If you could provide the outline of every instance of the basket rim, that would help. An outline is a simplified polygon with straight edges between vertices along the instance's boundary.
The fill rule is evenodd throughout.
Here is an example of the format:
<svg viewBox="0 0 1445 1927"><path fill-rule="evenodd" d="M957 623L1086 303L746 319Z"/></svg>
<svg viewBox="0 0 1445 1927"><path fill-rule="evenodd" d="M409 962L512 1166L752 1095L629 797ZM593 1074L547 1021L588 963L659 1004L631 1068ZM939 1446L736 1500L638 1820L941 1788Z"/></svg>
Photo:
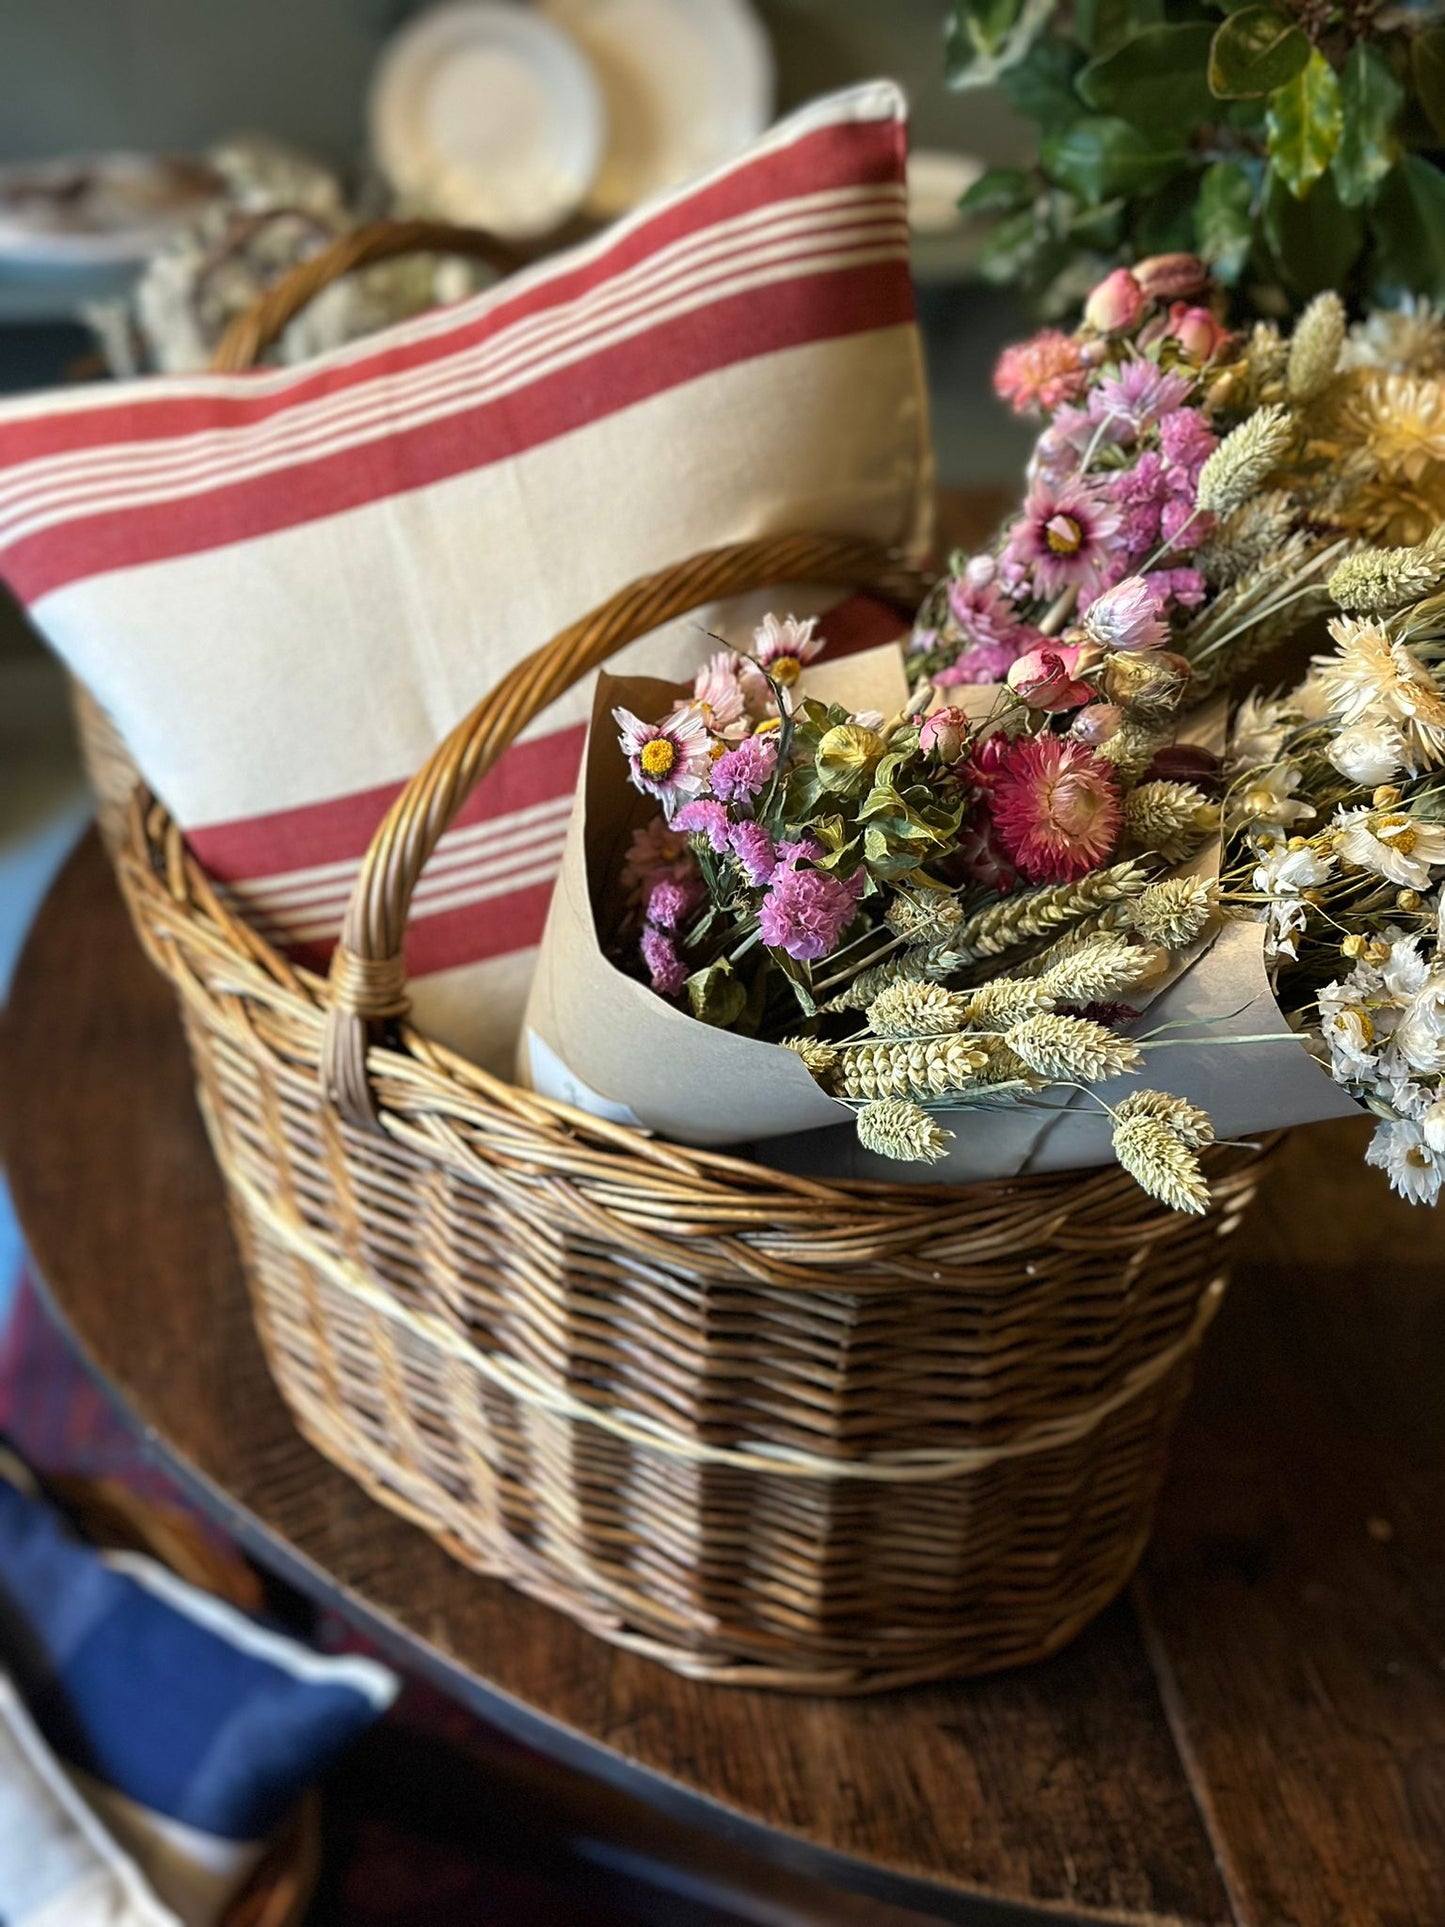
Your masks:
<svg viewBox="0 0 1445 1927"><path fill-rule="evenodd" d="M871 1180L809 1178L711 1148L684 1146L635 1126L609 1120L522 1088L478 1066L407 1021L398 1020L367 1051L368 1073L380 1097L392 1079L408 1080L417 1067L458 1087L459 1097L496 1106L556 1157L564 1155L647 1166L652 1184L677 1180L679 1214L711 1230L709 1203L735 1218L746 1199L754 1215L767 1203L769 1223L778 1223L778 1213L810 1219L825 1207L848 1211L874 1247L894 1229L906 1243L925 1217L936 1235L945 1234L953 1222L975 1229L991 1210L1012 1211L1024 1196L1041 1209L1057 1205L1082 1232L1091 1218L1107 1214L1111 1240L1126 1232L1147 1238L1153 1225L1161 1234L1180 1222L1179 1215L1152 1200L1116 1165L988 1179L961 1186ZM317 1066L328 1005L328 978L288 959L231 904L194 855L164 805L141 783L133 793L117 868L132 917L149 956L185 1000L195 996L188 975L172 967L165 944L148 930L142 905L164 903L206 933L206 948L225 952L231 990L285 999L315 1028ZM1221 1202L1281 1133L1254 1145L1208 1147L1204 1153ZM378 1107L383 1131L398 1134L384 1101ZM828 1263L848 1255L823 1236Z"/></svg>

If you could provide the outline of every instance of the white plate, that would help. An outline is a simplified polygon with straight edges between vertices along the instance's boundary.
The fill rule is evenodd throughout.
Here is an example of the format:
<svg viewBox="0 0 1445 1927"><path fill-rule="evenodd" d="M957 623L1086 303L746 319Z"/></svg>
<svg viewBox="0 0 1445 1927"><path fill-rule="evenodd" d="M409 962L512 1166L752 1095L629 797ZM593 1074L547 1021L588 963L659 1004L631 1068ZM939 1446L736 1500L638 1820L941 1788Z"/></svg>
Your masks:
<svg viewBox="0 0 1445 1927"><path fill-rule="evenodd" d="M604 148L604 115L600 90L586 59L564 32L530 8L470 0L429 11L407 25L385 48L373 82L370 103L371 140L377 161L401 199L413 209L517 239L546 234L578 208L592 183Z"/></svg>
<svg viewBox="0 0 1445 1927"><path fill-rule="evenodd" d="M665 189L705 171L742 150L768 126L773 112L774 76L770 43L747 0L540 0L543 11L576 38L592 61L606 97L608 128L607 152L587 203L590 213L608 219Z"/></svg>

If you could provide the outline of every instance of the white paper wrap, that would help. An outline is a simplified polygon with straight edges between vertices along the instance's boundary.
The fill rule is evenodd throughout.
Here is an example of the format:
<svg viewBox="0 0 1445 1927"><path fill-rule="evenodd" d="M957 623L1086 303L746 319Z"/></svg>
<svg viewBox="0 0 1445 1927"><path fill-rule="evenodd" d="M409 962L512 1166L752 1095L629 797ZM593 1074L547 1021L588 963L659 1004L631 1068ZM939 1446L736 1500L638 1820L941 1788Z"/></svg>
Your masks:
<svg viewBox="0 0 1445 1927"><path fill-rule="evenodd" d="M1087 1092L1056 1090L1005 1108L938 1113L956 1139L938 1164L904 1166L872 1156L857 1143L850 1107L822 1092L794 1052L702 1024L614 967L603 954L597 930L612 927L619 906L610 897L630 832L653 815L657 805L631 788L610 715L619 703L643 715L662 715L678 695L674 686L648 679L599 679L580 789L529 1001L519 1055L519 1079L542 1094L687 1144L736 1148L778 1168L810 1175L956 1184L1028 1173L1090 1167L1111 1161L1110 1118ZM1264 926L1228 921L1155 991L1136 1030L1141 1037L1169 1024L1167 1048L1147 1049L1143 1073L1095 1087L1112 1104L1133 1088L1161 1088L1185 1097L1207 1109L1221 1139L1357 1112L1357 1108L1289 1030L1270 991L1263 958ZM896 714L907 698L907 683L896 644L808 672L803 690L819 699ZM1223 731L1222 709L1195 720L1195 741ZM1218 870L1217 842L1192 867ZM1226 1040L1245 1036L1270 1040L1234 1045Z"/></svg>

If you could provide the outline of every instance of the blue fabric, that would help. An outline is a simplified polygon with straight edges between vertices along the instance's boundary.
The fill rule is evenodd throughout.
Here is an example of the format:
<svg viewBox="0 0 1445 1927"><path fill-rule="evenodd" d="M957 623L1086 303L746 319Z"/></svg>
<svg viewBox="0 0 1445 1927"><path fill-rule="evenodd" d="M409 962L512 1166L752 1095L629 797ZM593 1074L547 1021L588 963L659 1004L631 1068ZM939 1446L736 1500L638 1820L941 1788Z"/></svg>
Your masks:
<svg viewBox="0 0 1445 1927"><path fill-rule="evenodd" d="M368 1660L323 1658L194 1591L141 1559L103 1556L72 1539L48 1508L0 1477L0 1662L12 1673L40 1731L59 1756L152 1812L228 1841L258 1841L284 1816L298 1796L384 1709L396 1687L391 1675Z"/></svg>

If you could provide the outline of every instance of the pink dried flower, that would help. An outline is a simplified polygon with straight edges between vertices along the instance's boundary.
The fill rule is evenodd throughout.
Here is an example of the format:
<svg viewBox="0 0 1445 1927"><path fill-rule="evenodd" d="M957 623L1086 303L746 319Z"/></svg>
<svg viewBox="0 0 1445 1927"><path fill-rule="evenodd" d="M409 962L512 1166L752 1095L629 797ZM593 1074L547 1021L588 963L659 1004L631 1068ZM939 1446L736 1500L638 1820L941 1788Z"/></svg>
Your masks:
<svg viewBox="0 0 1445 1927"><path fill-rule="evenodd" d="M1196 485L1200 468L1217 445L1217 439L1200 412L1190 408L1178 408L1162 417L1158 426L1160 444L1167 462L1186 472L1191 490Z"/></svg>
<svg viewBox="0 0 1445 1927"><path fill-rule="evenodd" d="M618 724L620 745L629 762L632 783L639 789L660 799L671 814L682 799L695 795L702 788L710 762L710 744L702 718L695 710L678 709L657 724L647 724L623 707L613 710L614 721Z"/></svg>
<svg viewBox="0 0 1445 1927"><path fill-rule="evenodd" d="M684 987L688 972L678 953L671 937L650 925L645 925L639 938L639 949L650 974L652 990L668 996L676 996Z"/></svg>
<svg viewBox="0 0 1445 1927"><path fill-rule="evenodd" d="M1038 883L1073 881L1104 864L1114 849L1123 808L1113 770L1083 744L1064 737L1045 735L1019 737L1007 746L992 785L990 801L994 829L1005 853L1028 881Z"/></svg>
<svg viewBox="0 0 1445 1927"><path fill-rule="evenodd" d="M1020 652L1013 639L977 644L964 649L951 665L940 671L933 679L937 687L987 684L1002 681ZM1017 632L1017 643L1027 645L1038 637L1039 631L1024 624Z"/></svg>
<svg viewBox="0 0 1445 1927"><path fill-rule="evenodd" d="M1173 547L1180 537L1188 535L1188 547L1193 548L1199 545L1213 528L1213 517L1196 509L1189 498L1177 495L1165 502L1161 510L1160 521L1161 541L1167 547Z"/></svg>
<svg viewBox="0 0 1445 1927"><path fill-rule="evenodd" d="M1164 370L1147 359L1139 358L1125 363L1116 374L1103 377L1088 398L1088 412L1095 423L1112 422L1116 429L1127 426L1138 432L1180 406L1192 392L1193 382L1188 376Z"/></svg>
<svg viewBox="0 0 1445 1927"><path fill-rule="evenodd" d="M919 746L924 753L934 755L947 766L957 762L968 745L971 730L970 719L966 711L954 706L946 706L925 717L920 727Z"/></svg>
<svg viewBox="0 0 1445 1927"><path fill-rule="evenodd" d="M756 658L779 687L789 688L797 681L804 666L814 660L824 647L824 638L815 634L817 617L801 620L790 615L780 619L771 613L765 615L754 636Z"/></svg>
<svg viewBox="0 0 1445 1927"><path fill-rule="evenodd" d="M985 823L971 823L964 826L957 843L950 867L956 867L966 879L986 887L1001 895L1008 895L1018 884L1018 871L1001 850L992 832L992 825Z"/></svg>
<svg viewBox="0 0 1445 1927"><path fill-rule="evenodd" d="M644 914L647 922L664 931L675 931L684 919L701 901L705 893L702 883L694 878L683 881L661 877L652 886L647 897Z"/></svg>
<svg viewBox="0 0 1445 1927"><path fill-rule="evenodd" d="M1228 345L1232 337L1209 309L1180 302L1172 304L1169 313L1167 331L1191 360L1205 365Z"/></svg>
<svg viewBox="0 0 1445 1927"><path fill-rule="evenodd" d="M1085 633L1103 647L1118 651L1138 651L1161 647L1168 637L1168 627L1161 614L1159 601L1148 579L1140 575L1131 575L1103 592L1090 603L1082 623Z"/></svg>
<svg viewBox="0 0 1445 1927"><path fill-rule="evenodd" d="M1132 330L1142 318L1147 305L1147 295L1130 269L1121 267L1112 272L1092 290L1084 306L1084 319L1087 325L1103 333L1111 333Z"/></svg>
<svg viewBox="0 0 1445 1927"><path fill-rule="evenodd" d="M732 650L723 650L715 653L698 673L694 685L694 703L701 712L705 724L714 735L726 738L739 736L745 724L745 695L740 679L740 659Z"/></svg>
<svg viewBox="0 0 1445 1927"><path fill-rule="evenodd" d="M740 863L750 883L756 886L766 883L771 879L778 867L778 856L771 837L763 825L751 820L734 823L729 834L730 847Z"/></svg>
<svg viewBox="0 0 1445 1927"><path fill-rule="evenodd" d="M677 830L659 813L646 826L633 831L621 871L621 884L633 901L645 896L655 881L662 877L684 880L697 876L696 861L685 834Z"/></svg>
<svg viewBox="0 0 1445 1927"><path fill-rule="evenodd" d="M1035 481L1007 544L1008 557L1030 568L1038 595L1047 598L1070 586L1095 591L1109 579L1116 560L1111 554L1111 540L1120 526L1118 512L1103 494L1077 479L1056 489L1044 481Z"/></svg>
<svg viewBox="0 0 1445 1927"><path fill-rule="evenodd" d="M799 839L780 841L776 847L779 863L792 867L803 862L817 862L824 854L823 846L816 838L806 834Z"/></svg>
<svg viewBox="0 0 1445 1927"><path fill-rule="evenodd" d="M1090 700L1095 692L1090 685L1076 678L1082 650L1075 645L1047 642L1017 659L1008 671L1007 684L1029 707L1047 712L1075 709Z"/></svg>
<svg viewBox="0 0 1445 1927"><path fill-rule="evenodd" d="M731 823L728 812L722 803L711 798L701 798L688 803L676 812L672 820L675 828L704 836L713 852L721 854L729 847L728 840Z"/></svg>
<svg viewBox="0 0 1445 1927"><path fill-rule="evenodd" d="M744 739L736 748L726 751L713 762L711 770L711 787L716 797L732 802L750 799L760 793L772 777L777 764L778 740L775 732L767 731Z"/></svg>
<svg viewBox="0 0 1445 1927"><path fill-rule="evenodd" d="M1162 606L1172 600L1184 608L1196 608L1204 601L1207 585L1201 571L1188 567L1179 567L1150 571L1144 578Z"/></svg>
<svg viewBox="0 0 1445 1927"><path fill-rule="evenodd" d="M866 880L862 870L846 881L820 870L785 867L778 870L760 907L759 917L762 940L769 948L780 949L798 961L815 961L833 951L856 913L857 898Z"/></svg>
<svg viewBox="0 0 1445 1927"><path fill-rule="evenodd" d="M1133 273L1145 293L1155 299L1171 300L1201 292L1209 283L1209 269L1197 255L1186 252L1174 252L1149 257L1134 266Z"/></svg>
<svg viewBox="0 0 1445 1927"><path fill-rule="evenodd" d="M1028 341L1005 348L995 366L993 382L996 393L1017 413L1048 412L1081 394L1088 377L1078 341L1056 329L1042 330Z"/></svg>

